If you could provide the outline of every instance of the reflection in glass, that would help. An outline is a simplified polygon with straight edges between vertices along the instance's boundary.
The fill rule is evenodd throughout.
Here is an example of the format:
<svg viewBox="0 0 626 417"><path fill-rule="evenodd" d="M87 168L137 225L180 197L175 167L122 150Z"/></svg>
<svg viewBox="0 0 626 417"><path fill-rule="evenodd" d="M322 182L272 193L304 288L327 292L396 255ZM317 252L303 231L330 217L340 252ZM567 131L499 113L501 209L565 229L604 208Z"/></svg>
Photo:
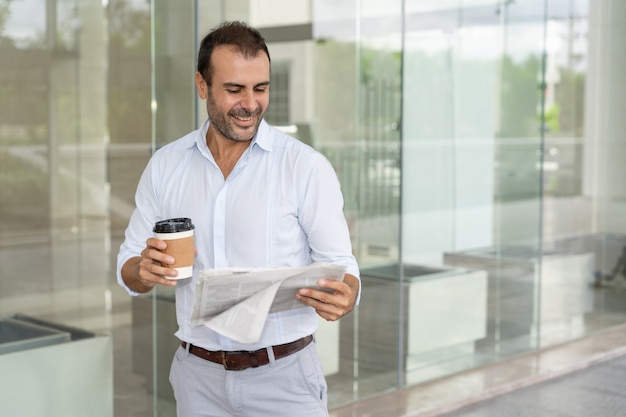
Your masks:
<svg viewBox="0 0 626 417"><path fill-rule="evenodd" d="M4 319L17 313L98 336L104 365L113 354L114 392L103 390L112 415L175 415L166 374L176 342L172 295L160 290L146 297L131 298L114 283L112 263L134 204L135 187L151 151L187 132L204 120L205 110L197 104L193 82L196 40L223 19L242 19L260 27L270 40L272 56L272 103L266 119L322 151L332 163L341 182L354 249L362 267L364 284L360 308L339 323L319 328L320 349L325 361L331 408L577 338L625 322L623 281L620 265L626 243L624 169L624 46L623 3L582 0L449 0L425 1L189 2L184 6L149 0L70 1L66 0L0 0L0 313Z"/></svg>

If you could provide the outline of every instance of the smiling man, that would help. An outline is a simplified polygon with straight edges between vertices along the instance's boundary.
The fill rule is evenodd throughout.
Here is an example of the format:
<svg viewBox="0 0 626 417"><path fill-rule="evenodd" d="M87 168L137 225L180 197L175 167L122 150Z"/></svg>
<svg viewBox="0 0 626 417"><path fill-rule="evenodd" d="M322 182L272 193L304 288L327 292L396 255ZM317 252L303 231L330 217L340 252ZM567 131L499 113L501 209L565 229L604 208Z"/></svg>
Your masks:
<svg viewBox="0 0 626 417"><path fill-rule="evenodd" d="M352 252L339 183L331 165L319 152L271 127L262 119L270 101L270 55L264 40L258 31L240 22L227 22L210 32L201 43L195 80L199 97L206 101L208 120L197 130L163 147L154 154L143 173L136 192L136 208L131 217L118 257L118 282L132 295L148 292L157 285L175 286L178 329L176 335L182 342L172 362L170 378L176 397L178 417L221 416L327 416L327 387L315 345L316 314L327 320L337 320L352 311L357 302L360 286L358 266ZM210 268L250 267L302 267L314 262L334 263L346 267L345 281L322 279L317 283L324 289L301 288L296 296L307 307L269 314L259 341L253 345L242 344L202 326L190 325L198 271ZM176 280L176 270L162 266L175 263L164 251L167 242L151 237L155 221L188 216L194 222L197 253L192 278Z"/></svg>
<svg viewBox="0 0 626 417"><path fill-rule="evenodd" d="M246 58L242 56L238 49L233 46L224 45L214 48L212 55L212 70L206 71L207 74L196 73L196 83L200 98L206 100L207 112L211 117L211 123L210 131L217 130L222 137L235 141L249 142L257 131L269 103L270 65L269 58L262 53L258 53L256 58Z"/></svg>

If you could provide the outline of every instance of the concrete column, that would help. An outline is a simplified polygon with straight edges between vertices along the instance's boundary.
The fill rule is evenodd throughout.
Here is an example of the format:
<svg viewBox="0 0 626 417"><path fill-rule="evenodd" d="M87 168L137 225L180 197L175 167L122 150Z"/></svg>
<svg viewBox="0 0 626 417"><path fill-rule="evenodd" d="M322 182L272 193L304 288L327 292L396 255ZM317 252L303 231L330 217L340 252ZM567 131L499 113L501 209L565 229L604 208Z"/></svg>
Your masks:
<svg viewBox="0 0 626 417"><path fill-rule="evenodd" d="M592 228L594 232L626 232L626 217L624 209L626 205L626 119L626 70L626 3L621 0L595 0L589 2L589 29L588 64L585 100L585 143L583 182L583 193L591 201Z"/></svg>

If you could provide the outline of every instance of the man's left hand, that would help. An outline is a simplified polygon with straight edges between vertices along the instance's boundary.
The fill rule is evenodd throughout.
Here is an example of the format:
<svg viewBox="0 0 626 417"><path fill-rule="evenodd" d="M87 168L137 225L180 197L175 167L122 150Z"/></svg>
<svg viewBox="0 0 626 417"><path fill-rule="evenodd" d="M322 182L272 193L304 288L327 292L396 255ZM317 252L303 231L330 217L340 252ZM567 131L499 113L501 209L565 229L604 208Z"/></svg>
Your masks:
<svg viewBox="0 0 626 417"><path fill-rule="evenodd" d="M323 278L318 281L318 285L328 291L324 291L311 288L303 288L298 291L296 298L302 302L314 308L319 315L328 321L336 321L353 310L359 290L359 281L354 275L346 274L343 281L339 281Z"/></svg>

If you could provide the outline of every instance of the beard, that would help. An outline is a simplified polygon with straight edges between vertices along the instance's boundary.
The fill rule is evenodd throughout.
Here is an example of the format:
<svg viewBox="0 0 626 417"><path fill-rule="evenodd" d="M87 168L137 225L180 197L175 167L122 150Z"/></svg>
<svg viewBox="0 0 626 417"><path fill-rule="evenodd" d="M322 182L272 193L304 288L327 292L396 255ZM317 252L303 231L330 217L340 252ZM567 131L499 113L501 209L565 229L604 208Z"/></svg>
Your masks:
<svg viewBox="0 0 626 417"><path fill-rule="evenodd" d="M242 108L232 109L225 113L220 112L210 91L207 98L207 110L211 125L225 138L233 141L244 142L252 140L256 134L264 113L263 109L259 106L256 110L250 111ZM243 128L238 126L232 121L232 117L245 118L255 118L254 122L251 126Z"/></svg>

